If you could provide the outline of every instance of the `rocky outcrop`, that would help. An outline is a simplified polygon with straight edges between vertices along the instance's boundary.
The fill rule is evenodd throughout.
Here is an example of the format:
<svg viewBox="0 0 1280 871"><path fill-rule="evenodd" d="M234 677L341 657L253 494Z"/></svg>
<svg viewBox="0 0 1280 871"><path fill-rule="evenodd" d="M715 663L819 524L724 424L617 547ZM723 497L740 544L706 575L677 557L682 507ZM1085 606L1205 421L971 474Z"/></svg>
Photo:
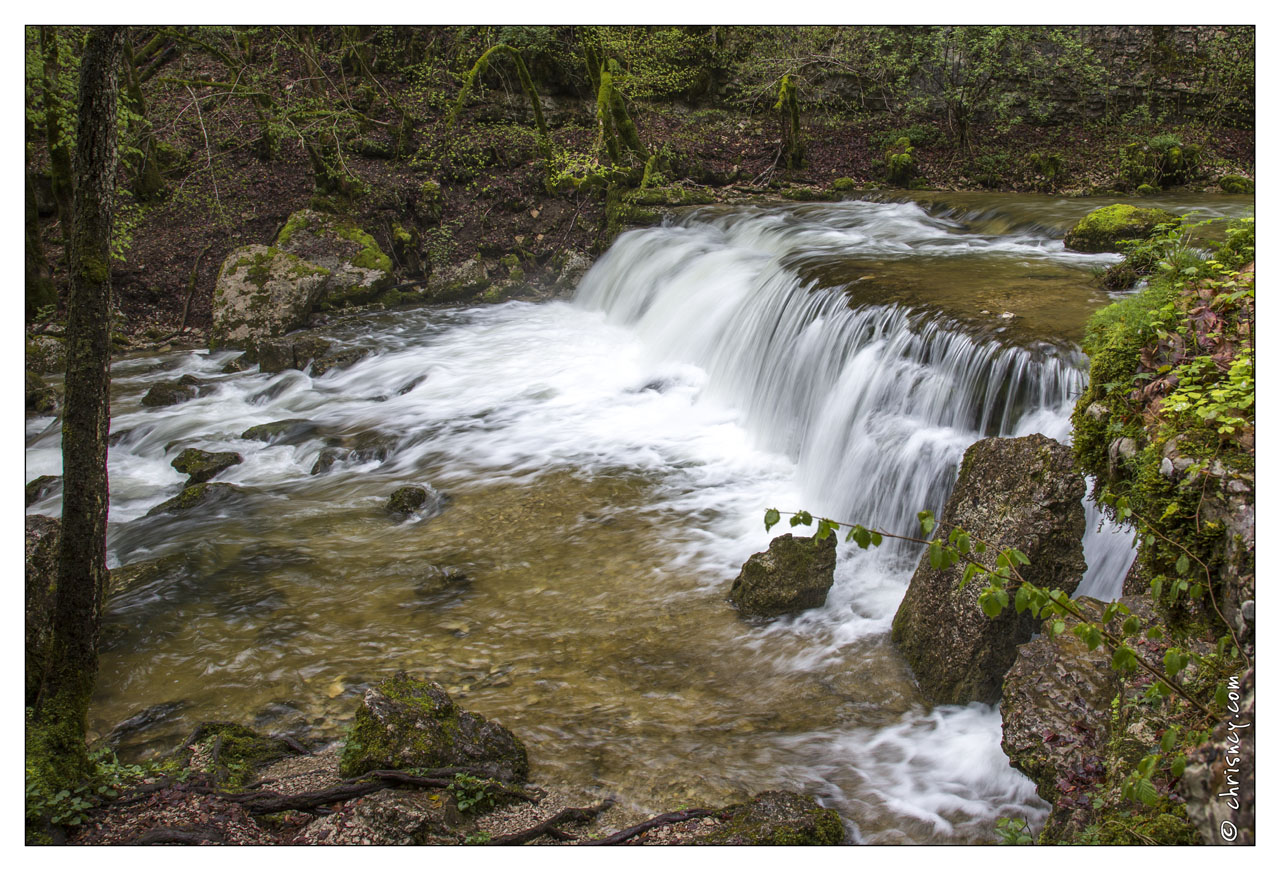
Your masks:
<svg viewBox="0 0 1280 871"><path fill-rule="evenodd" d="M341 755L340 772L343 777L354 777L369 771L384 769L457 767L478 767L507 782L522 782L528 773L527 752L522 742L503 726L482 716L459 709L442 687L434 682L415 679L402 672L366 691Z"/></svg>
<svg viewBox="0 0 1280 871"><path fill-rule="evenodd" d="M190 448L183 451L171 462L171 466L178 471L189 476L183 488L206 482L225 470L243 462L243 456L234 452L209 452L194 448Z"/></svg>
<svg viewBox="0 0 1280 871"><path fill-rule="evenodd" d="M1069 249L1086 253L1117 252L1122 250L1119 244L1121 240L1145 239L1152 234L1156 226L1176 221L1177 217L1172 213L1159 209L1141 209L1127 204L1115 204L1094 210L1079 221L1065 236L1064 245Z"/></svg>
<svg viewBox="0 0 1280 871"><path fill-rule="evenodd" d="M787 534L773 539L767 551L754 554L744 564L729 593L729 600L743 616L769 618L822 606L832 584L836 559L836 538L833 534L821 541L813 537L798 537Z"/></svg>
<svg viewBox="0 0 1280 871"><path fill-rule="evenodd" d="M1254 810L1256 749L1255 673L1251 667L1244 675L1228 683L1228 700L1225 720L1217 725L1208 741L1188 756L1188 763L1180 782L1180 790L1186 802L1186 812L1205 843L1212 845L1251 845L1256 843Z"/></svg>
<svg viewBox="0 0 1280 871"><path fill-rule="evenodd" d="M278 248L261 245L249 245L233 251L223 263L215 286L210 337L211 347L245 347L261 339L279 336L302 326L326 288L329 271Z"/></svg>
<svg viewBox="0 0 1280 871"><path fill-rule="evenodd" d="M1164 777L1156 778L1154 799L1145 804L1124 797L1124 784L1145 756L1157 752L1167 724L1162 710L1147 698L1151 679L1141 670L1124 676L1111 667L1111 652L1104 643L1092 651L1070 631L1054 637L1046 625L1035 639L1019 648L1017 661L1006 676L1001 710L1003 723L1002 746L1012 765L1032 779L1039 795L1053 806L1040 835L1040 843L1165 844L1202 842L1188 818L1191 807L1179 797L1187 782L1185 775L1180 786ZM1170 642L1171 630L1162 622L1145 596L1124 596L1118 601L1144 624L1160 628L1159 639L1130 637L1129 643L1148 661L1159 664ZM1086 597L1075 602L1094 622L1100 622L1107 605ZM1209 654L1212 647L1183 638L1178 642L1199 655ZM1126 614L1118 614L1106 627L1120 635ZM1183 679L1197 680L1194 664Z"/></svg>
<svg viewBox="0 0 1280 871"><path fill-rule="evenodd" d="M27 706L33 704L40 685L51 636L61 523L55 518L39 515L28 515L25 520L25 697Z"/></svg>
<svg viewBox="0 0 1280 871"><path fill-rule="evenodd" d="M957 526L988 545L988 554L1005 547L1018 547L1031 561L1020 570L1027 582L1072 593L1086 569L1082 551L1084 478L1073 467L1070 448L1041 435L1010 439L991 438L977 442L966 451L955 487L940 520L940 535ZM1038 624L1028 611L1019 616L1011 606L994 620L986 617L977 601L983 585L974 582L962 588L963 564L935 570L923 555L893 621L892 638L912 668L923 694L937 704L998 703L1003 679L1017 655L1017 646L1029 640Z"/></svg>
<svg viewBox="0 0 1280 871"><path fill-rule="evenodd" d="M263 373L276 373L289 369L305 370L310 364L312 375L318 377L328 371L344 368L368 355L371 351L366 347L343 345L310 332L291 334L285 337L259 340L249 351L247 362L256 361Z"/></svg>
<svg viewBox="0 0 1280 871"><path fill-rule="evenodd" d="M202 383L195 375L187 374L178 379L156 383L148 391L141 400L141 405L149 407L166 407L186 401L199 395Z"/></svg>

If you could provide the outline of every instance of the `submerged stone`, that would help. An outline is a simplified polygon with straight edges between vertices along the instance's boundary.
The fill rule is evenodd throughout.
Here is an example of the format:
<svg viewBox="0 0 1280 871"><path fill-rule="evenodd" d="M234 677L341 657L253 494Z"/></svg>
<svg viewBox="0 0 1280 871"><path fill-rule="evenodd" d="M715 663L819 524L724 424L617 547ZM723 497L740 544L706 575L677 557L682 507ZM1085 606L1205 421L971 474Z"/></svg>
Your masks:
<svg viewBox="0 0 1280 871"><path fill-rule="evenodd" d="M446 498L432 488L414 485L398 488L390 495L385 509L392 514L403 515L415 514L424 515L431 515L438 514L443 508Z"/></svg>
<svg viewBox="0 0 1280 871"><path fill-rule="evenodd" d="M836 543L834 534L821 541L813 537L798 537L787 534L773 539L767 551L752 555L743 566L739 576L734 580L729 593L729 600L744 616L773 617L822 606L833 581L836 558Z"/></svg>
<svg viewBox="0 0 1280 871"><path fill-rule="evenodd" d="M184 488L206 482L226 469L243 462L243 457L237 452L219 452L215 453L193 448L189 448L183 451L171 462L171 466L178 471L189 476Z"/></svg>
<svg viewBox="0 0 1280 871"><path fill-rule="evenodd" d="M366 772L381 769L467 767L483 769L499 779L510 782L522 782L528 773L527 752L522 742L503 726L482 716L459 709L438 683L413 678L402 671L393 677L366 691L343 750L339 770L342 777L355 777Z"/></svg>
<svg viewBox="0 0 1280 871"><path fill-rule="evenodd" d="M939 522L941 536L957 526L987 545L991 560L1000 548L1018 547L1031 561L1019 570L1026 581L1070 594L1076 588L1086 568L1081 541L1085 526L1082 500L1085 490L1083 476L1075 469L1070 448L1040 434L1017 438L988 438L975 443L966 451L958 479ZM923 695L936 704L996 703L1000 700L1002 680L1017 656L1017 646L1029 640L1039 624L1028 610L1020 615L1010 605L996 619L988 619L977 602L984 585L976 582L961 587L964 564L934 570L926 553L921 559L893 621L892 639L911 666Z"/></svg>

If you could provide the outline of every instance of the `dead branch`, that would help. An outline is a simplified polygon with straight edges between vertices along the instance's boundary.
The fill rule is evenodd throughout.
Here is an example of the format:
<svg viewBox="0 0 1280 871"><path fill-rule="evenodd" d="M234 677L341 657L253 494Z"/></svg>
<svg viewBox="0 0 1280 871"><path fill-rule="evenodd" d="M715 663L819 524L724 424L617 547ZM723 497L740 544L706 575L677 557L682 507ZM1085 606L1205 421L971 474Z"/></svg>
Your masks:
<svg viewBox="0 0 1280 871"><path fill-rule="evenodd" d="M614 845L623 843L651 829L712 815L716 811L704 809L692 809L690 810L665 813L601 839L584 843L584 845Z"/></svg>
<svg viewBox="0 0 1280 871"><path fill-rule="evenodd" d="M563 841L570 838L557 828L564 824L588 822L616 803L611 799L606 799L599 805L588 808L569 808L530 828L522 831L496 837L489 841L488 845L497 846L521 845L547 834Z"/></svg>

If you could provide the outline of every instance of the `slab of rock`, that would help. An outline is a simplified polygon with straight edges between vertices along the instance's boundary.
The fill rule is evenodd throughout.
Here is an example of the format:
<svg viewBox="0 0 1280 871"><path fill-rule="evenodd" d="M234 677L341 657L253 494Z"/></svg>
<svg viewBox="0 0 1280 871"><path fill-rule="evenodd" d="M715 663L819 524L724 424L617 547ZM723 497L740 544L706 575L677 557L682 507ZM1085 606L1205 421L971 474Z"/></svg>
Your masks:
<svg viewBox="0 0 1280 871"><path fill-rule="evenodd" d="M243 457L237 452L210 452L194 448L190 448L183 451L171 462L171 466L181 473L189 476L183 488L206 482L226 469L243 462Z"/></svg>
<svg viewBox="0 0 1280 871"><path fill-rule="evenodd" d="M832 585L836 558L836 535L831 535L819 542L815 537L800 537L786 534L773 539L767 551L751 555L730 588L729 600L743 616L772 617L822 606Z"/></svg>
<svg viewBox="0 0 1280 871"><path fill-rule="evenodd" d="M944 536L955 526L987 544L991 561L999 548L1016 547L1030 559L1030 565L1020 567L1023 578L1032 583L1071 594L1086 569L1081 542L1085 523L1081 502L1085 491L1083 476L1073 467L1071 448L1038 434L1021 438L980 440L966 451L957 482L935 534ZM977 602L983 585L974 581L960 590L964 567L960 564L941 570L933 569L925 553L893 620L892 639L910 664L923 694L936 704L998 703L1004 676L1016 658L1018 645L1029 641L1039 622L1028 611L1019 616L1011 606L994 620L987 618Z"/></svg>
<svg viewBox="0 0 1280 871"><path fill-rule="evenodd" d="M1118 243L1122 240L1144 239L1151 235L1157 225L1176 221L1177 216L1164 210L1152 208L1144 209L1125 204L1114 204L1093 210L1076 224L1067 234L1064 240L1065 247L1076 251L1092 253L1122 251Z"/></svg>
<svg viewBox="0 0 1280 871"><path fill-rule="evenodd" d="M354 777L369 771L385 769L461 767L482 767L499 779L510 782L522 782L528 774L527 752L522 742L503 726L482 716L461 710L438 683L412 678L403 671L366 691L341 755L340 772L343 777Z"/></svg>
<svg viewBox="0 0 1280 871"><path fill-rule="evenodd" d="M215 286L210 341L212 347L244 347L258 340L281 335L303 326L314 305L326 289L329 270L275 247L249 245L233 251L223 263Z"/></svg>

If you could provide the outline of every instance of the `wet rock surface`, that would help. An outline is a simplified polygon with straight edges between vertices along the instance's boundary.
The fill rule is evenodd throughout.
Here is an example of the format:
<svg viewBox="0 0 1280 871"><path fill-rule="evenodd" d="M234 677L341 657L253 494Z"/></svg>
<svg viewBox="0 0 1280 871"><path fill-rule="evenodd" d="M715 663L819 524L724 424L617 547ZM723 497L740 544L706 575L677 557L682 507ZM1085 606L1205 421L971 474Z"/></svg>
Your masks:
<svg viewBox="0 0 1280 871"><path fill-rule="evenodd" d="M193 375L187 374L176 380L160 382L152 386L141 400L141 404L148 407L165 407L181 403L199 395L202 382Z"/></svg>
<svg viewBox="0 0 1280 871"><path fill-rule="evenodd" d="M1084 529L1084 479L1074 468L1069 447L1040 435L1011 439L990 438L974 443L966 452L955 487L940 520L938 534L945 536L955 526L987 544L991 560L1000 548L1017 547L1031 562L1020 570L1027 582L1072 593L1086 569L1081 542ZM1028 611L1019 616L1011 606L994 620L987 618L977 601L983 585L973 582L961 589L964 566L959 564L941 570L932 568L927 554L923 556L893 621L892 640L908 660L924 695L937 704L998 703L1004 676L1017 656L1017 646L1029 640L1038 625Z"/></svg>
<svg viewBox="0 0 1280 871"><path fill-rule="evenodd" d="M189 476L183 488L206 482L220 473L243 462L243 457L237 452L209 452L192 447L183 451L171 462L171 466L178 471Z"/></svg>
<svg viewBox="0 0 1280 871"><path fill-rule="evenodd" d="M822 606L833 582L836 557L836 543L834 534L821 541L813 537L800 537L787 534L773 539L767 551L752 555L743 566L741 572L733 582L729 594L729 600L743 616L768 618Z"/></svg>

